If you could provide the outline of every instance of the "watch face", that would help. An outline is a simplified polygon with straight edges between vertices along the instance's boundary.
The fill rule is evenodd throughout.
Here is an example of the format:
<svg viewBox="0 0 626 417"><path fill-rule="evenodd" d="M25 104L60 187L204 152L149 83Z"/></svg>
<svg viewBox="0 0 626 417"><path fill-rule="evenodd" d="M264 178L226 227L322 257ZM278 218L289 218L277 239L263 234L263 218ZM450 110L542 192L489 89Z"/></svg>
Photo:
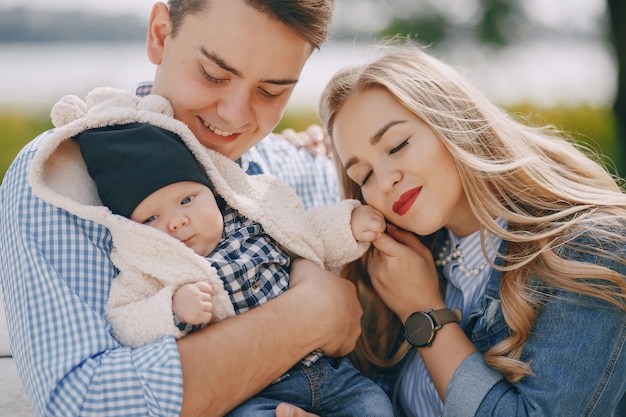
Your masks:
<svg viewBox="0 0 626 417"><path fill-rule="evenodd" d="M405 327L405 337L410 344L416 347L428 346L432 341L434 337L434 332L435 326L433 320L429 315L422 312L413 313L407 320Z"/></svg>

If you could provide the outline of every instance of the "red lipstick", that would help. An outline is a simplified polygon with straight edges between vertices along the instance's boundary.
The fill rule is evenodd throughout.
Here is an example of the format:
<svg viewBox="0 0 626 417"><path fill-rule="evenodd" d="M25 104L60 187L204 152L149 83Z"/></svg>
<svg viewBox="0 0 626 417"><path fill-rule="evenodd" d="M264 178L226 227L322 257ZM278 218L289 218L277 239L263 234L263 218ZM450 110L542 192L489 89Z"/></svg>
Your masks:
<svg viewBox="0 0 626 417"><path fill-rule="evenodd" d="M416 187L402 194L397 201L393 203L392 210L397 214L401 216L408 212L419 195L421 191L422 187Z"/></svg>

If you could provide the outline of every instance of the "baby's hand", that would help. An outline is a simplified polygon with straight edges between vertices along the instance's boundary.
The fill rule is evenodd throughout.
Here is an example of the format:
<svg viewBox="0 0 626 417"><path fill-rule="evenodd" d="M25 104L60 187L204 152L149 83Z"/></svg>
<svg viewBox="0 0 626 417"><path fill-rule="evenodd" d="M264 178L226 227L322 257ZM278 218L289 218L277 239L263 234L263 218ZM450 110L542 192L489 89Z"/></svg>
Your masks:
<svg viewBox="0 0 626 417"><path fill-rule="evenodd" d="M209 283L202 281L201 282L187 283L177 289L172 298L172 306L173 312L180 321L187 324L194 325L203 324L211 321L213 309L213 305L211 301L212 287Z"/></svg>
<svg viewBox="0 0 626 417"><path fill-rule="evenodd" d="M372 207L367 205L363 205L354 209L352 213L351 222L351 226L353 234L356 240L362 242L372 242L381 236L384 232L386 228L386 222L384 216L379 211Z"/></svg>

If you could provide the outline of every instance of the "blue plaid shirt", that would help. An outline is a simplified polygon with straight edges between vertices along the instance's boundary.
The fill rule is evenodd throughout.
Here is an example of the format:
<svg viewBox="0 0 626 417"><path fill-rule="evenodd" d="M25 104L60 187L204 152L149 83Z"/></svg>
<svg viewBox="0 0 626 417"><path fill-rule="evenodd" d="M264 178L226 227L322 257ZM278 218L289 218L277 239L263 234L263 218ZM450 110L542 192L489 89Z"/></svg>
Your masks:
<svg viewBox="0 0 626 417"><path fill-rule="evenodd" d="M254 222L239 214L237 210L227 206L223 212L224 222L223 238L214 251L208 257L224 284L224 287L228 293L237 315L266 302L288 289L290 259L287 253L278 246L258 222Z"/></svg>
<svg viewBox="0 0 626 417"><path fill-rule="evenodd" d="M0 275L12 352L25 390L38 415L66 417L79 415L118 416L179 416L182 402L182 373L177 346L173 337L167 337L157 342L138 349L123 348L111 335L110 327L104 318L104 307L108 296L111 279L118 273L109 258L112 243L110 233L101 225L72 215L43 201L34 195L28 181L29 165L39 145L46 137L45 133L25 147L18 155L4 177L0 190ZM307 208L317 204L331 204L338 200L333 164L322 158L313 158L278 139L269 137L242 158L242 163L262 169L271 168L267 173L277 175L290 184L303 180L302 184L295 186Z"/></svg>
<svg viewBox="0 0 626 417"><path fill-rule="evenodd" d="M266 233L260 223L253 221L242 215L235 209L227 205L223 200L219 199L224 223L224 227L220 241L213 252L208 255L207 259L216 270L218 277L222 280L225 289L228 293L236 314L242 313L268 301L288 289L289 269L291 261L288 254ZM174 315L175 324L184 332L191 332L200 329L203 325L190 325L182 322Z"/></svg>

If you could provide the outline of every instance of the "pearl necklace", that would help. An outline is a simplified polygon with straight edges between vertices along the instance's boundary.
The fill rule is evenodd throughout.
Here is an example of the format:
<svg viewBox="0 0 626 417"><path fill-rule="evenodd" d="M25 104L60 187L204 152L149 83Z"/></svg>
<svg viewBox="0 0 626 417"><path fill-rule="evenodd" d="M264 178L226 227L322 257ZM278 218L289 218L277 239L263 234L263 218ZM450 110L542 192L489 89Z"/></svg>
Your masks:
<svg viewBox="0 0 626 417"><path fill-rule="evenodd" d="M467 278L472 278L484 269L487 263L483 262L474 268L468 269L463 254L461 246L458 243L450 253L446 255L450 248L450 240L446 239L435 260L435 264L442 267L448 264L453 260L457 260L458 266L465 276Z"/></svg>

